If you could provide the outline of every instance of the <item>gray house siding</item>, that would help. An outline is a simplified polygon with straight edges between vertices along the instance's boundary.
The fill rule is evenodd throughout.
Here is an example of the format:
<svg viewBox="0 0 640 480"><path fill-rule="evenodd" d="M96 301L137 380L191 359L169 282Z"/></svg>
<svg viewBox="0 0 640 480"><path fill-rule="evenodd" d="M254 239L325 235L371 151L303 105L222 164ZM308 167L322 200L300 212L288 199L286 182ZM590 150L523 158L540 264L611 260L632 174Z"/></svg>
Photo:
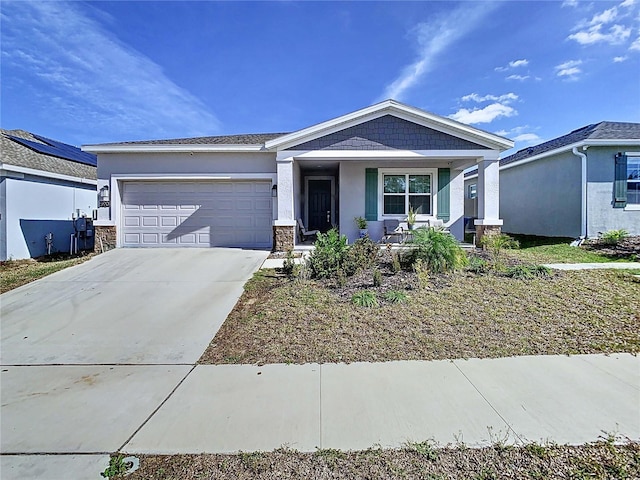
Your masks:
<svg viewBox="0 0 640 480"><path fill-rule="evenodd" d="M500 216L504 220L503 231L508 233L563 237L578 237L581 232L581 160L570 152L567 152L511 168L500 169Z"/></svg>
<svg viewBox="0 0 640 480"><path fill-rule="evenodd" d="M587 175L588 179L587 194L587 213L588 225L587 236L596 237L601 232L616 229L624 229L634 235L640 235L640 210L635 210L619 208L613 208L614 162L614 155L619 152L640 152L640 146L617 146L615 147L589 147L586 152L587 158Z"/></svg>
<svg viewBox="0 0 640 480"><path fill-rule="evenodd" d="M467 140L461 139L390 115L386 115L381 117L292 147L287 150L390 150L394 149L411 150L453 150L476 149L488 149Z"/></svg>

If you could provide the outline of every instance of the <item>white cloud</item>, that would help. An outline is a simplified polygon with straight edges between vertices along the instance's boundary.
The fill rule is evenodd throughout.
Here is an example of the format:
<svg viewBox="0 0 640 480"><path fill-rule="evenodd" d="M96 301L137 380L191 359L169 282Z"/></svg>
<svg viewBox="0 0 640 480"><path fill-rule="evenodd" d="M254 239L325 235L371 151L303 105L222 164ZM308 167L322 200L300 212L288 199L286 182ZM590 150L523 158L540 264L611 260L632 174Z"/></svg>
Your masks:
<svg viewBox="0 0 640 480"><path fill-rule="evenodd" d="M505 117L511 117L517 115L517 111L510 106L498 103L493 103L483 108L470 110L463 108L448 117L451 118L462 123L469 124L489 123L498 118Z"/></svg>
<svg viewBox="0 0 640 480"><path fill-rule="evenodd" d="M515 141L516 142L524 142L529 144L533 144L538 143L541 141L541 137L534 133L525 133L516 136L511 139Z"/></svg>
<svg viewBox="0 0 640 480"><path fill-rule="evenodd" d="M583 45L588 45L600 42L609 43L607 44L615 45L624 43L629 37L631 33L631 28L626 27L617 24L610 27L606 33L602 33L602 24L599 24L582 31L569 35L568 39L574 40Z"/></svg>
<svg viewBox="0 0 640 480"><path fill-rule="evenodd" d="M636 51L640 51L640 37L639 37L630 45L629 50Z"/></svg>
<svg viewBox="0 0 640 480"><path fill-rule="evenodd" d="M516 74L506 77L506 80L513 80L524 81L530 78L530 76L528 75L514 75Z"/></svg>
<svg viewBox="0 0 640 480"><path fill-rule="evenodd" d="M479 103L490 101L496 101L500 102L509 103L512 101L518 100L519 96L511 92L498 96L494 95L490 95L480 96L479 94L475 93L463 96L461 99L463 101L473 101Z"/></svg>
<svg viewBox="0 0 640 480"><path fill-rule="evenodd" d="M503 66L497 67L493 70L500 72L504 72L514 68L523 67L528 65L529 61L526 59L522 59L518 60L510 61L507 66Z"/></svg>
<svg viewBox="0 0 640 480"><path fill-rule="evenodd" d="M558 65L555 68L557 76L562 77L573 80L577 79L577 76L583 71L578 67L582 64L582 60L571 60Z"/></svg>
<svg viewBox="0 0 640 480"><path fill-rule="evenodd" d="M564 0L561 6L564 8L565 7L577 7L578 3L578 1L576 0Z"/></svg>
<svg viewBox="0 0 640 480"><path fill-rule="evenodd" d="M613 58L613 62L616 63L621 63L627 60L629 58L626 56L617 56Z"/></svg>
<svg viewBox="0 0 640 480"><path fill-rule="evenodd" d="M47 96L43 108L49 108L58 122L79 125L91 125L92 129L109 138L129 137L133 134L154 137L212 134L219 130L219 121L211 111L197 98L170 79L158 64L121 41L88 15L88 6L73 2L22 2L19 8L3 10L3 61L29 72L30 78L43 80L48 88L40 93Z"/></svg>
<svg viewBox="0 0 640 480"><path fill-rule="evenodd" d="M455 42L477 27L488 12L495 8L495 4L480 2L475 4L467 3L455 10L428 23L421 23L416 26L413 33L417 35L417 41L419 48L419 54L415 62L405 67L396 79L387 85L381 98L402 99L406 91L423 79L428 72L435 68L436 59Z"/></svg>
<svg viewBox="0 0 640 480"><path fill-rule="evenodd" d="M510 130L501 130L495 133L498 135L510 138L516 142L516 148L533 145L541 143L544 140L530 130L537 130L527 125L514 127Z"/></svg>
<svg viewBox="0 0 640 480"><path fill-rule="evenodd" d="M509 62L509 66L513 68L515 68L525 66L529 63L527 59L520 59L522 60L517 60Z"/></svg>
<svg viewBox="0 0 640 480"><path fill-rule="evenodd" d="M618 10L615 6L611 8L603 11L594 15L591 20L587 24L587 26L593 26L610 23L616 19L618 15Z"/></svg>

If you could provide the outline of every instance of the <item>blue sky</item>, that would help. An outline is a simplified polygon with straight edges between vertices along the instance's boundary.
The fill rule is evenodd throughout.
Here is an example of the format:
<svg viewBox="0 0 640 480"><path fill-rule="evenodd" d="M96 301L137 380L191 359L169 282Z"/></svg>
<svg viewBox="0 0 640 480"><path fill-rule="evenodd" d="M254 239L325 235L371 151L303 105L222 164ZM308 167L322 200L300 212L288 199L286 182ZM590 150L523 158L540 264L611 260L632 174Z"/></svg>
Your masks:
<svg viewBox="0 0 640 480"><path fill-rule="evenodd" d="M389 2L1 2L1 128L20 128L76 145L92 143L208 135L294 131L390 98L514 139L518 148L548 140L601 120L640 122L640 0L613 1Z"/></svg>

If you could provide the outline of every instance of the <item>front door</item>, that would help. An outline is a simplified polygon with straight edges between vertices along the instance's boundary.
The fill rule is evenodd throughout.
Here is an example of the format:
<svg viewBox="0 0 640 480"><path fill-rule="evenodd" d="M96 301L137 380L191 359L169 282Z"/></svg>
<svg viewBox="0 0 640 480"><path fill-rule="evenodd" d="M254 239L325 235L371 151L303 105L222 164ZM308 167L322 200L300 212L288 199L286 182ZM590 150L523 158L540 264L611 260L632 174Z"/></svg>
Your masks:
<svg viewBox="0 0 640 480"><path fill-rule="evenodd" d="M310 230L319 230L324 233L332 227L331 218L331 180L314 180L308 179L308 224L307 228Z"/></svg>

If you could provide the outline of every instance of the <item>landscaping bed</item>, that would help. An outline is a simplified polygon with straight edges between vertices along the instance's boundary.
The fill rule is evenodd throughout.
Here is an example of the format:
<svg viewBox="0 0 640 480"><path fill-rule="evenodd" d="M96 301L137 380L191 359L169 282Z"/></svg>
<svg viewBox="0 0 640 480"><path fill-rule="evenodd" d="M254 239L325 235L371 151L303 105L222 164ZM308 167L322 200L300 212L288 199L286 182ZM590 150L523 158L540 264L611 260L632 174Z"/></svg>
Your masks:
<svg viewBox="0 0 640 480"><path fill-rule="evenodd" d="M548 275L526 279L511 278L502 273L477 273L467 270L430 275L422 287L416 272L404 270L393 273L388 250L373 268L365 269L347 279L341 286L335 278L311 280L292 279L273 270L260 271L247 284L243 295L199 361L204 364L248 363L253 364L278 363L339 362L483 358L528 355L640 352L640 284L630 273L618 271L553 272ZM376 298L377 306L367 308L353 304L353 294L364 291L371 292ZM399 292L406 297L404 302L394 303L385 296L390 291ZM373 272L380 270L381 284L374 287ZM511 258L505 263L517 261Z"/></svg>
<svg viewBox="0 0 640 480"><path fill-rule="evenodd" d="M363 451L345 452L330 449L320 450L313 453L303 453L284 448L271 452L255 452L232 455L219 455L209 454L162 456L146 455L140 456L140 468L132 474L116 478L135 480L266 479L343 479L347 480L366 479L477 480L580 479L599 480L640 478L640 444L630 442L616 446L610 441L604 440L593 444L578 446L566 446L531 444L520 447L513 447L498 443L486 448L468 448L462 444L441 449L428 442L409 444L404 449L386 450L375 448Z"/></svg>

